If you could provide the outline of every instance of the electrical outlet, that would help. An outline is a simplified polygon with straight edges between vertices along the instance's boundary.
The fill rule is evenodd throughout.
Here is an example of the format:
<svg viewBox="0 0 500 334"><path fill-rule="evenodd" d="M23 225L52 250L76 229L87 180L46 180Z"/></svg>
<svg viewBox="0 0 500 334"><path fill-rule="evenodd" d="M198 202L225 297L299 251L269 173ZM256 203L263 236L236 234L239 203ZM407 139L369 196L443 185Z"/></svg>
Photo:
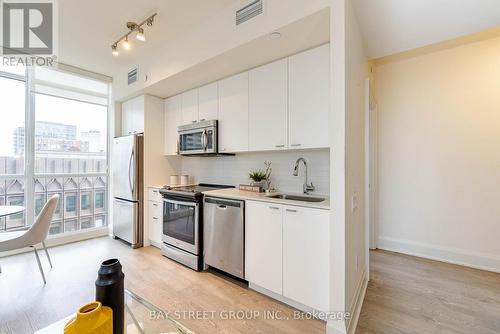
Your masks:
<svg viewBox="0 0 500 334"><path fill-rule="evenodd" d="M351 212L353 213L357 210L358 206L358 203L357 192L354 192L354 193L351 198Z"/></svg>

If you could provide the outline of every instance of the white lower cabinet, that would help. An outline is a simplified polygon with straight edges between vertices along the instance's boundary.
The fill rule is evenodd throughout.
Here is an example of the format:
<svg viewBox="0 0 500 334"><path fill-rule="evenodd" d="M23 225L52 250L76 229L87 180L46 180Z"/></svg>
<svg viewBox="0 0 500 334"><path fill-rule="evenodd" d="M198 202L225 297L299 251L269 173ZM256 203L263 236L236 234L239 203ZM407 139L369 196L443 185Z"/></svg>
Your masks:
<svg viewBox="0 0 500 334"><path fill-rule="evenodd" d="M288 298L321 311L329 311L329 211L325 210L288 206L284 206L283 237L283 295Z"/></svg>
<svg viewBox="0 0 500 334"><path fill-rule="evenodd" d="M246 280L253 284L283 296L287 300L297 302L309 308L322 311L329 311L329 210L280 205L264 202L246 201L246 246L245 250L246 258Z"/></svg>
<svg viewBox="0 0 500 334"><path fill-rule="evenodd" d="M151 195L154 193L154 189L150 188L150 195L148 203L148 209L149 239L154 246L160 246L162 241L161 240L162 232L163 214L162 201L150 200L156 198Z"/></svg>
<svg viewBox="0 0 500 334"><path fill-rule="evenodd" d="M266 289L278 294L282 294L282 206L263 202L258 202L246 201L246 208L245 233L245 252L246 256L245 263L245 274L246 280Z"/></svg>

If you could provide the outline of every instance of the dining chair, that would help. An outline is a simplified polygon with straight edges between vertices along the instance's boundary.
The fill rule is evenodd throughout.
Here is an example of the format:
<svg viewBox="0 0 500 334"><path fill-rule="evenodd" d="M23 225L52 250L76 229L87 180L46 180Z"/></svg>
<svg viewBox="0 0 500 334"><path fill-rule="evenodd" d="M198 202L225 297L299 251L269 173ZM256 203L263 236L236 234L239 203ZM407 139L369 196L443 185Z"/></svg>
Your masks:
<svg viewBox="0 0 500 334"><path fill-rule="evenodd" d="M41 275L45 284L46 284L46 280L36 246L36 245L40 244L43 246L51 268L52 268L52 263L45 244L45 241L48 235L50 225L59 200L59 195L57 194L51 197L44 206L35 221L33 225L26 230L0 233L0 252L10 251L27 247L31 247L34 251Z"/></svg>

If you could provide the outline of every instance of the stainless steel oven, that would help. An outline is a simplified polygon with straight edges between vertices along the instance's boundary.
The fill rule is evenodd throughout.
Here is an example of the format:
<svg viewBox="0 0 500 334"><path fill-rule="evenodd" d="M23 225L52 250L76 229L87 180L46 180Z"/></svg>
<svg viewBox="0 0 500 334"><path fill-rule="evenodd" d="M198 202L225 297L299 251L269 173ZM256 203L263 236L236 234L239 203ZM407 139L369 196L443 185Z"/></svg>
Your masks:
<svg viewBox="0 0 500 334"><path fill-rule="evenodd" d="M179 154L184 155L209 154L217 154L217 120L211 120L209 121L198 122L193 124L183 125L178 127L178 146Z"/></svg>
<svg viewBox="0 0 500 334"><path fill-rule="evenodd" d="M188 252L194 255L199 255L199 224L200 206L199 201L187 199L181 199L163 198L163 230L162 241L167 244Z"/></svg>

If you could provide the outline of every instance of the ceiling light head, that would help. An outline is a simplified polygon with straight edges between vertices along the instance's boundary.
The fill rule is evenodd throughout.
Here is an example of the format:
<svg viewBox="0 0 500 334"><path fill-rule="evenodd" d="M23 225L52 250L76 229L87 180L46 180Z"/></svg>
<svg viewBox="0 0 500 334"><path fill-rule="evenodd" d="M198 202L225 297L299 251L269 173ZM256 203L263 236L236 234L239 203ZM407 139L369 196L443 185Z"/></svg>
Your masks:
<svg viewBox="0 0 500 334"><path fill-rule="evenodd" d="M129 50L131 49L131 45L128 40L128 36L126 36L122 44L122 45L125 50Z"/></svg>
<svg viewBox="0 0 500 334"><path fill-rule="evenodd" d="M281 38L281 33L277 31L273 32L270 35L270 39L272 40L276 40L280 38Z"/></svg>
<svg viewBox="0 0 500 334"><path fill-rule="evenodd" d="M146 40L144 32L144 29L142 28L138 28L138 31L136 35L136 39L141 41L145 41Z"/></svg>
<svg viewBox="0 0 500 334"><path fill-rule="evenodd" d="M119 56L119 53L117 49L117 44L113 44L112 47L112 52L113 56Z"/></svg>
<svg viewBox="0 0 500 334"><path fill-rule="evenodd" d="M138 27L138 25L134 22L130 22L130 21L126 23L127 28L132 31L137 29Z"/></svg>
<svg viewBox="0 0 500 334"><path fill-rule="evenodd" d="M147 18L147 24L148 26L152 26L153 25L154 17L153 15L152 18L151 16L148 20Z"/></svg>

